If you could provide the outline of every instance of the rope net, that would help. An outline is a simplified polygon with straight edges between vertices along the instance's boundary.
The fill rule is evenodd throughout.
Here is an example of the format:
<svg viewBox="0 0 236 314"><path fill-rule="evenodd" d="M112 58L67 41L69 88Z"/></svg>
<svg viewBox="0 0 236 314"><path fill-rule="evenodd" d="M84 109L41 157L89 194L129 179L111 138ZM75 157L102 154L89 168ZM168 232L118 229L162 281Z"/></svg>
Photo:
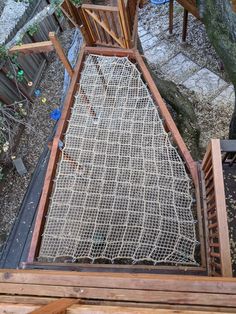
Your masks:
<svg viewBox="0 0 236 314"><path fill-rule="evenodd" d="M196 244L195 223L192 212L191 182L186 173L185 166L178 153L171 143L164 129L161 118L138 69L126 58L90 55L86 58L80 81L80 87L74 103L65 137L64 146L58 167L41 245L39 260L54 261L60 258L68 257L77 262L88 260L92 262L105 261L111 263L129 261L133 263L150 262L154 264L167 263L195 264L194 253Z"/></svg>

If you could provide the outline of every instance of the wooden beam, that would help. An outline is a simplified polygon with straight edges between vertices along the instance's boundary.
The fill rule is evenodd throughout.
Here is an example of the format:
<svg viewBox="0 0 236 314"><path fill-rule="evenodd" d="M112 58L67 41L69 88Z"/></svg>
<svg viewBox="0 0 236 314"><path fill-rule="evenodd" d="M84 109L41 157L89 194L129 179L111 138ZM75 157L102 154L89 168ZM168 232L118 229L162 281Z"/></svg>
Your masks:
<svg viewBox="0 0 236 314"><path fill-rule="evenodd" d="M236 294L236 279L228 277L226 278L218 278L203 276L190 276L145 274L139 273L133 274L125 273L103 272L88 272L35 270L4 270L0 270L0 281L2 289L0 293L4 293L4 285L8 284L13 284L30 285L50 286L51 285L55 286L59 285L64 287L71 286L79 288L84 287L100 288L117 289L148 290L151 294L151 291L164 291L169 292L173 291L180 292L192 292L218 294Z"/></svg>
<svg viewBox="0 0 236 314"><path fill-rule="evenodd" d="M232 266L230 250L228 224L226 207L225 194L224 182L222 164L222 158L221 153L220 140L214 139L211 140L212 156L212 160L214 179L214 189L216 208L218 229L219 233L220 253L221 266L221 270L222 276L228 277L232 277Z"/></svg>
<svg viewBox="0 0 236 314"><path fill-rule="evenodd" d="M66 313L66 310L72 305L79 302L77 301L79 300L67 298L63 298L50 302L50 303L39 308L31 312L31 314L62 314Z"/></svg>
<svg viewBox="0 0 236 314"><path fill-rule="evenodd" d="M176 311L172 309L149 308L144 307L140 306L140 307L121 306L111 306L91 305L74 305L68 309L67 312L69 314L172 314L176 313L181 314L217 314L220 312L212 311L208 311L178 310ZM221 314L225 314L228 312L221 312Z"/></svg>
<svg viewBox="0 0 236 314"><path fill-rule="evenodd" d="M55 49L58 56L65 67L70 77L72 77L74 72L62 48L60 43L57 38L55 32L50 32L49 34L49 38L53 45Z"/></svg>
<svg viewBox="0 0 236 314"><path fill-rule="evenodd" d="M0 291L5 294L41 296L48 296L66 298L77 298L85 300L91 299L116 301L137 302L143 302L161 304L159 303L172 304L191 305L232 307L236 308L236 296L235 291L231 294L217 294L197 292L193 293L190 291L186 292L166 291L146 290L128 289L116 288L112 289L108 288L94 288L79 286L81 287L70 286L54 285L26 284L0 283Z"/></svg>
<svg viewBox="0 0 236 314"><path fill-rule="evenodd" d="M41 306L40 305L26 304L18 304L4 303L0 303L0 314L28 314L37 309Z"/></svg>
<svg viewBox="0 0 236 314"><path fill-rule="evenodd" d="M26 44L13 46L13 47L9 49L9 53L13 53L17 52L25 54L37 53L48 52L49 52L55 49L54 48L53 45L51 41L46 41L42 42L39 42Z"/></svg>
<svg viewBox="0 0 236 314"><path fill-rule="evenodd" d="M120 19L121 28L122 28L125 41L126 48L131 48L131 32L129 26L128 20L127 13L124 2L124 0L118 0L119 15Z"/></svg>
<svg viewBox="0 0 236 314"><path fill-rule="evenodd" d="M130 49L115 48L97 47L85 47L85 53L92 54L96 54L106 56L115 56L122 57L126 56L127 57L133 58L135 57L134 50Z"/></svg>

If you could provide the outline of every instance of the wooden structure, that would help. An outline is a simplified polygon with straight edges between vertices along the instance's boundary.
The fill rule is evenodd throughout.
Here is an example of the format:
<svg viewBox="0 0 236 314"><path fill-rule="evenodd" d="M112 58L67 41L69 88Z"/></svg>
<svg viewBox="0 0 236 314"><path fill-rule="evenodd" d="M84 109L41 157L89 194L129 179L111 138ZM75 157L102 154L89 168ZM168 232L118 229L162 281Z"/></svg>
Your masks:
<svg viewBox="0 0 236 314"><path fill-rule="evenodd" d="M141 274L129 275L131 274L121 274L89 272L71 272L36 270L31 271L21 270L2 270L0 273L0 313L46 313L50 314L65 313L77 313L81 314L94 313L104 314L115 313L129 314L135 313L146 314L150 313L163 314L171 314L175 313L184 314L203 313L201 314L220 313L236 313L236 280L232 278L219 278L188 276Z"/></svg>
<svg viewBox="0 0 236 314"><path fill-rule="evenodd" d="M214 151L214 159L212 156L211 150L209 150L202 164L203 174L202 185L201 180L196 162L192 158L168 110L158 91L152 78L143 60L136 47L136 38L127 37L131 41L126 41L125 33L128 34L127 29L133 29L133 32L137 38L137 33L134 29L137 22L136 18L133 19L133 28L128 17L128 13L130 9L124 9L124 3L119 7L83 6L82 9L78 10L81 20L84 20L85 28L84 38L88 41L86 46L82 50L76 65L74 69L72 69L58 41L52 32L49 36L49 41L13 47L10 52L18 51L24 54L35 52L41 53L50 51L55 48L58 55L71 77L71 85L65 101L64 109L52 144L51 155L48 167L44 186L39 207L28 260L24 267L28 268L71 269L81 270L88 269L94 270L99 268L105 270L115 271L156 272L175 272L216 276L232 276L226 213L226 208L222 205L223 193L219 194L223 183L219 180L214 180L213 172L218 176L221 169L219 168L220 162L219 152ZM61 153L59 147L59 142L63 140L64 133L67 127L74 96L77 90L84 59L89 54L94 54L106 56L127 56L131 61L136 63L144 78L154 99L162 117L165 123L166 130L171 133L174 141L177 146L182 157L186 164L195 186L197 205L198 222L201 263L200 267L193 267L165 266L161 267L143 266L133 266L86 265L46 264L38 263L37 259L51 192L56 169L56 165ZM110 41L106 43L112 47L102 47L97 45L105 43L102 41L98 40L98 32L95 38L95 30L97 33L99 27L104 26L101 18L98 23L97 19L102 10L104 18L109 12L119 12L120 17L122 9L125 21L122 30L126 26L126 32L123 32L123 37L119 37L121 47L115 48L118 43L111 32L107 32L112 26L103 28ZM120 48L128 45L128 43L132 45L133 49ZM86 14L94 18L93 25L91 20ZM112 20L112 14L109 19L105 18L106 21ZM73 19L79 16L73 13ZM140 4L137 1L135 8ZM90 40L93 37L92 46ZM124 1L120 0L119 3ZM201 196L205 193L204 197Z"/></svg>
<svg viewBox="0 0 236 314"><path fill-rule="evenodd" d="M200 313L208 314L213 313L236 313L236 280L232 276L227 222L221 160L221 150L219 140L212 140L209 146L203 161L200 166L193 160L166 106L159 93L142 57L135 46L130 49L113 47L114 42L110 42L111 47L99 47L97 42L93 42L93 46L84 45L74 69L72 69L55 35L51 33L48 41L15 47L11 51L18 51L24 54L35 52L46 52L55 49L71 77L70 87L65 102L64 107L51 148L51 154L39 207L28 259L22 266L23 270L0 270L0 313L78 313L82 314L93 313L105 314L112 313L168 314L175 313L187 314ZM136 63L143 76L164 121L166 130L170 132L194 182L196 193L201 260L201 267L185 267L129 265L105 265L38 263L37 259L51 192L53 187L53 180L56 170L56 165L61 153L58 145L63 139L68 123L74 96L78 88L81 72L85 58L89 54L108 56L128 57L131 61ZM89 34L84 34L87 40L94 30L89 30ZM137 42L134 37L133 43Z"/></svg>
<svg viewBox="0 0 236 314"><path fill-rule="evenodd" d="M226 207L222 163L220 140L211 140L202 163L203 181L204 186L203 190L205 194L203 198L203 210L205 218L206 232L206 239L208 254L208 260L210 275L223 275L232 276L231 261L229 242L229 238L228 236L229 232L228 228ZM220 257L224 256L223 261Z"/></svg>
<svg viewBox="0 0 236 314"><path fill-rule="evenodd" d="M183 6L184 10L183 22L183 26L182 39L184 43L186 40L187 35L188 17L189 12L194 15L197 19L200 19L200 17L196 3L196 0L177 0L178 3ZM170 0L169 5L169 31L171 35L173 31L173 25L174 5L174 0Z"/></svg>

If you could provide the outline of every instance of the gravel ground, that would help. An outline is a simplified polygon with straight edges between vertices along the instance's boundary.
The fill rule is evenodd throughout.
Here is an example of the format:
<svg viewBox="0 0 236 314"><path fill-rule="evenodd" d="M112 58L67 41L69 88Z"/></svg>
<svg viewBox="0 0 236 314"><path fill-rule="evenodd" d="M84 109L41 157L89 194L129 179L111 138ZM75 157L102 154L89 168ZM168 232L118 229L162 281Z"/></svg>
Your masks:
<svg viewBox="0 0 236 314"><path fill-rule="evenodd" d="M182 43L182 34L183 12L183 7L177 3L175 3L174 10L174 26L172 35L169 34L168 27L168 19L169 5L168 3L161 5L154 5L150 3L140 10L139 21L147 31L151 31L158 38L165 38L172 43L174 51L175 47L179 49L187 56L202 67L206 67L221 76L223 79L228 80L227 75L223 69L221 61L208 39L205 27L202 22L198 20L193 16L189 14L187 43ZM160 32L159 28L157 28L157 19L162 20L161 28L164 32Z"/></svg>
<svg viewBox="0 0 236 314"><path fill-rule="evenodd" d="M236 227L235 229L236 223L236 214L235 216L236 208L236 192L235 188L236 184L236 164L234 164L231 168L227 165L224 166L224 172L225 188L226 200L228 219L229 232L230 244L232 261L233 275L236 276Z"/></svg>
<svg viewBox="0 0 236 314"><path fill-rule="evenodd" d="M64 67L54 53L52 53L52 61L44 71L39 87L42 92L42 97L46 97L47 101L44 105L39 98L35 98L29 117L27 122L31 125L31 129L25 129L23 133L15 155L22 158L28 171L27 175L20 177L14 168L10 169L5 178L0 193L0 251L10 231L16 217L19 208L36 165L37 161L52 130L54 123L50 118L50 112L57 107L60 102L61 93L63 84L64 72ZM59 38L66 52L69 49L73 35L74 30L66 30Z"/></svg>

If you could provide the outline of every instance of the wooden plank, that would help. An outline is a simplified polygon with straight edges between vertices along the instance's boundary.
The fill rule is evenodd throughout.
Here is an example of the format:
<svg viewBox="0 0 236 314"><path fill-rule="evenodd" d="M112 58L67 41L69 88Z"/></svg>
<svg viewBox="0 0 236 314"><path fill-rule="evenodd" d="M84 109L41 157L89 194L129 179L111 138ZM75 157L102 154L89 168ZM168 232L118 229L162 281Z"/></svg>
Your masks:
<svg viewBox="0 0 236 314"><path fill-rule="evenodd" d="M135 53L136 59L144 77L151 91L159 109L162 116L164 118L168 128L171 132L174 140L178 147L182 156L186 162L188 168L192 176L193 181L195 185L195 187L198 186L198 177L197 168L196 164L187 148L185 143L182 138L169 111L164 102L148 70L141 56L137 50Z"/></svg>
<svg viewBox="0 0 236 314"><path fill-rule="evenodd" d="M223 294L201 293L182 292L168 291L155 291L145 290L127 289L91 288L80 286L82 287L66 286L66 290L64 286L23 284L0 283L0 291L4 291L4 294L32 295L47 296L67 298L75 298L88 299L105 300L135 302L146 302L159 303L174 304L191 305L214 306L236 307L236 294Z"/></svg>
<svg viewBox="0 0 236 314"><path fill-rule="evenodd" d="M94 313L99 314L149 314L171 314L175 313L182 314L218 314L219 312L202 311L182 310L175 311L171 309L163 309L139 307L121 306L115 306L83 305L74 305L68 309L67 313L70 314L90 314ZM223 313L228 313L226 312L220 312Z"/></svg>
<svg viewBox="0 0 236 314"><path fill-rule="evenodd" d="M104 22L99 20L98 16L94 13L86 9L85 10L85 11L88 15L92 17L92 19L96 21L112 38L123 48L126 48L121 40L117 37L116 36L113 30L109 30Z"/></svg>
<svg viewBox="0 0 236 314"><path fill-rule="evenodd" d="M64 105L62 114L60 119L58 123L56 134L54 138L50 157L45 178L44 185L39 205L33 234L29 253L28 260L29 262L33 262L37 255L41 238L43 227L45 221L44 219L47 209L50 194L52 189L53 183L53 179L55 174L56 168L56 164L59 154L58 144L61 137L65 128L65 124L68 119L68 117L73 100L73 96L76 90L78 80L79 80L83 60L84 56L84 47L82 47L80 56L75 67L74 75L73 75Z"/></svg>
<svg viewBox="0 0 236 314"><path fill-rule="evenodd" d="M72 305L79 302L77 301L79 300L67 298L62 298L51 302L50 303L39 308L31 312L33 313L30 314L61 314L66 313L66 310Z"/></svg>
<svg viewBox="0 0 236 314"><path fill-rule="evenodd" d="M131 34L129 26L127 14L124 2L124 0L117 0L118 2L119 14L121 27L123 31L123 33L125 40L126 45L125 43L126 48L131 48Z"/></svg>
<svg viewBox="0 0 236 314"><path fill-rule="evenodd" d="M89 4L83 4L82 7L82 9L86 9L94 11L102 11L113 12L117 12L119 11L117 6L111 6L99 5L95 4L97 5Z"/></svg>
<svg viewBox="0 0 236 314"><path fill-rule="evenodd" d="M25 54L37 53L48 52L55 50L51 41L45 41L43 42L39 42L26 44L13 46L10 50L9 48L9 53L13 53L17 52Z"/></svg>
<svg viewBox="0 0 236 314"><path fill-rule="evenodd" d="M60 43L57 38L55 34L55 32L50 32L49 35L49 37L55 49L57 54L64 66L68 73L70 77L72 77L74 72L69 61L62 48Z"/></svg>
<svg viewBox="0 0 236 314"><path fill-rule="evenodd" d="M135 57L134 50L130 49L111 48L101 47L85 47L85 53L96 54L106 56L114 56L114 55L118 57L123 57L125 56L133 58Z"/></svg>
<svg viewBox="0 0 236 314"><path fill-rule="evenodd" d="M197 292L201 293L236 294L236 279L228 277L226 278L219 278L194 276L162 275L137 273L137 274L118 273L84 272L62 271L32 270L0 270L0 283L4 284L11 283L22 284L24 287L24 284L40 284L42 288L45 285L53 285L80 287L107 288L111 289L116 288L142 290L153 291L151 290L160 291ZM4 293L2 289L0 293Z"/></svg>
<svg viewBox="0 0 236 314"><path fill-rule="evenodd" d="M5 295L0 295L0 303L4 303L19 304L35 305L36 304L40 306L45 305L53 301L58 300L58 298L45 297L41 297L23 296Z"/></svg>
<svg viewBox="0 0 236 314"><path fill-rule="evenodd" d="M38 305L34 305L18 304L14 304L0 303L0 314L24 314L33 313L31 312L41 307Z"/></svg>
<svg viewBox="0 0 236 314"><path fill-rule="evenodd" d="M214 177L215 195L215 199L217 215L218 227L219 234L220 252L221 256L222 276L228 277L232 277L232 267L230 249L229 238L229 234L226 209L225 194L223 173L222 164L220 142L220 140L215 139L211 140L212 152L212 160Z"/></svg>

